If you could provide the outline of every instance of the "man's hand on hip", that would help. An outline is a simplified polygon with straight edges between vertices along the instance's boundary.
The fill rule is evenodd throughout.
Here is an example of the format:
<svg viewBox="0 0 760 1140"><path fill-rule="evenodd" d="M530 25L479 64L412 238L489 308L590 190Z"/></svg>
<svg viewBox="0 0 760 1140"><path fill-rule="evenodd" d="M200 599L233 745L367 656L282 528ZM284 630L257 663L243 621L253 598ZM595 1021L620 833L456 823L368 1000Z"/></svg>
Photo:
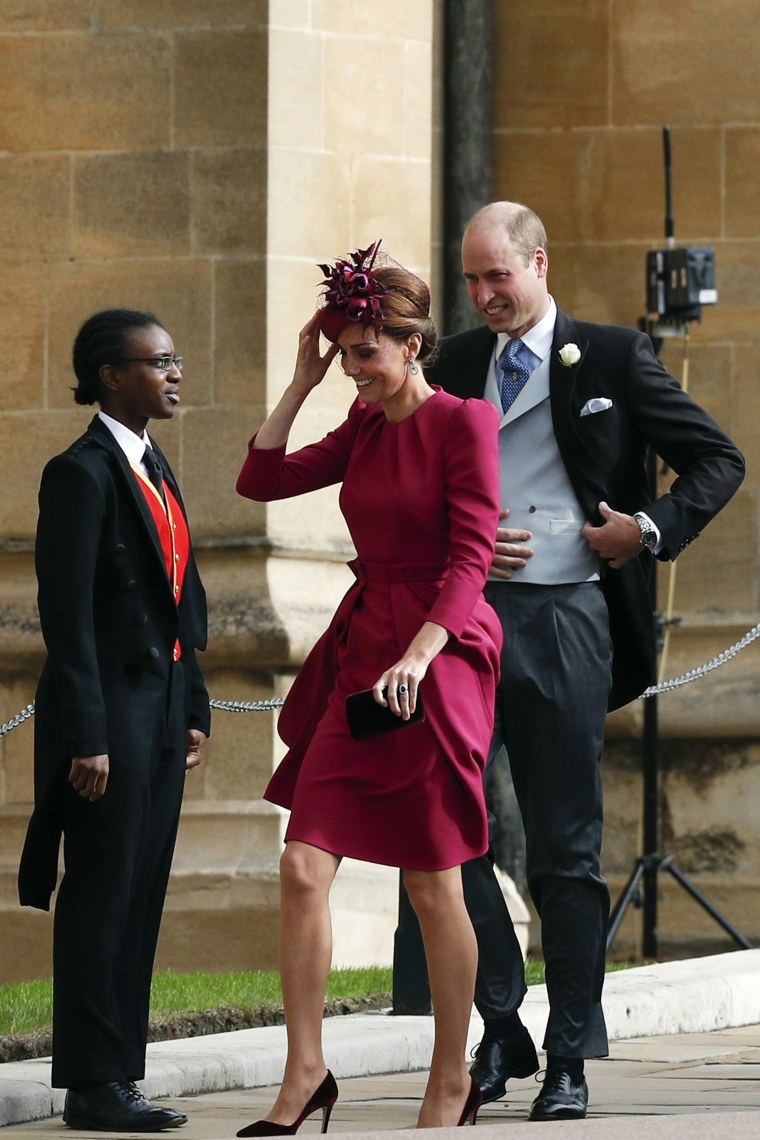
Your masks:
<svg viewBox="0 0 760 1140"><path fill-rule="evenodd" d="M611 568L618 569L642 552L641 532L638 524L633 516L612 510L605 501L599 503L598 509L604 523L597 527L586 521L582 529L582 534L591 549L607 562Z"/></svg>

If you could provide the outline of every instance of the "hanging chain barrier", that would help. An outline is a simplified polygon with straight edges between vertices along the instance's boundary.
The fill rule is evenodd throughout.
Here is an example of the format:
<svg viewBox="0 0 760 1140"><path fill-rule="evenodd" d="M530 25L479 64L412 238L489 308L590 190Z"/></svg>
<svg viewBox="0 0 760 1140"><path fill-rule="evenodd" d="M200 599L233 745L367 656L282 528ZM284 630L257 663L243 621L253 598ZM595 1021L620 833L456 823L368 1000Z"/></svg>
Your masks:
<svg viewBox="0 0 760 1140"><path fill-rule="evenodd" d="M706 663L661 683L649 687L638 699L644 699L668 692L700 679L725 664L760 637L760 623L749 630L739 640ZM280 708L284 703L284 698L271 698L255 701L240 701L211 699L210 708L232 713L270 712ZM30 703L10 720L0 726L0 739L34 715L34 703Z"/></svg>
<svg viewBox="0 0 760 1140"><path fill-rule="evenodd" d="M284 698L273 698L256 701L241 701L223 700L211 699L210 704L211 708L223 711L239 713L261 711L273 711L284 704Z"/></svg>
<svg viewBox="0 0 760 1140"><path fill-rule="evenodd" d="M668 692L687 684L700 679L709 673L725 664L760 637L760 624L756 624L735 643L701 666L690 670L671 679L649 687L638 699L644 699Z"/></svg>
<svg viewBox="0 0 760 1140"><path fill-rule="evenodd" d="M34 713L34 703L30 703L22 710L7 722L0 726L0 738L5 736L5 735L31 717Z"/></svg>
<svg viewBox="0 0 760 1140"><path fill-rule="evenodd" d="M272 698L255 701L234 701L211 699L210 704L211 708L223 711L239 713L261 711L273 711L284 704L284 698ZM0 739L34 715L35 707L33 701L7 722L0 726Z"/></svg>

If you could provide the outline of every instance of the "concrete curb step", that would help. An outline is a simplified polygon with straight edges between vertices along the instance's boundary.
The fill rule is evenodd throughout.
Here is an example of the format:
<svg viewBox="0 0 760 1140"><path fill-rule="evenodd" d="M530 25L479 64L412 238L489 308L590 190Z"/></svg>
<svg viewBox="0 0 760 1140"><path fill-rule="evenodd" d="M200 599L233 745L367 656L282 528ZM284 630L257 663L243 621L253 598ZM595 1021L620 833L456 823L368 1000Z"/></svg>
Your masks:
<svg viewBox="0 0 760 1140"><path fill-rule="evenodd" d="M696 1033L760 1023L760 950L750 950L637 968L607 975L603 1003L611 1040L685 1033ZM284 1026L272 1026L148 1045L147 1076L141 1084L148 1098L174 1097L241 1088L263 1087L279 1082L283 1070L286 1046ZM382 1013L361 1013L325 1020L324 1035L327 1061L337 1078L422 1070L428 1067L433 1037L432 1017L395 1017ZM0 1065L0 1126L45 1118L62 1113L65 1091L50 1088L50 1059L41 1059ZM529 990L520 1012L537 1045L541 1044L547 1013L546 987L536 986ZM468 1048L479 1042L482 1022L474 1013L471 1023Z"/></svg>

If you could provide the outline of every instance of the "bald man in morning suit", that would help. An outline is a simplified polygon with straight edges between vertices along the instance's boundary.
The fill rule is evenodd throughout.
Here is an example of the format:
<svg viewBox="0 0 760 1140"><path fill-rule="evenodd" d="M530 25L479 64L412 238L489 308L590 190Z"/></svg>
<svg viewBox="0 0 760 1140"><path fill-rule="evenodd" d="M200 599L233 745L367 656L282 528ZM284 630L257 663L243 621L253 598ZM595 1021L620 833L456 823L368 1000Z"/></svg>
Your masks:
<svg viewBox="0 0 760 1140"><path fill-rule="evenodd" d="M745 464L738 449L657 360L648 336L632 329L581 322L563 313L548 292L547 238L538 215L518 203L496 202L481 209L467 224L462 243L463 270L471 300L485 326L445 338L427 378L460 398L483 397L495 405L501 416L499 432L503 511L486 597L501 617L505 635L492 755L505 745L526 834L528 886L539 915L550 1010L545 1038L547 1076L530 1112L530 1120L575 1119L586 1115L588 1095L583 1060L609 1052L601 1002L610 896L601 869L602 791L599 765L606 713L638 697L654 681L656 649L648 583L654 559L674 560L724 506L742 482ZM486 1023L471 1071L489 1101L504 1094L507 1081L538 1069L535 1050L517 1012L524 990L519 950L488 857L463 866L466 901L478 936L480 962L475 1002ZM653 500L644 464L648 444L677 475L668 492Z"/></svg>

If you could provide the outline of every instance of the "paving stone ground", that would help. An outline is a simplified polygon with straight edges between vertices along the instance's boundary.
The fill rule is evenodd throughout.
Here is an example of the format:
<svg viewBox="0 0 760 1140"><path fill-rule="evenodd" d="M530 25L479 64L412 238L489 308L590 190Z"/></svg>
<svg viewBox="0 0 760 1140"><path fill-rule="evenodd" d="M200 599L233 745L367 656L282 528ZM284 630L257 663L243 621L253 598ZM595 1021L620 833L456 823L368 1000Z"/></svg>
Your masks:
<svg viewBox="0 0 760 1140"><path fill-rule="evenodd" d="M506 1101L485 1106L477 1121L483 1140L542 1140L546 1138L591 1140L760 1140L760 1025L695 1034L684 1034L613 1041L608 1059L586 1062L591 1101L589 1115L584 1122L527 1123L527 1113L538 1088L534 1078L512 1083ZM340 1097L330 1121L330 1133L352 1135L413 1129L425 1080L425 1072L357 1077L340 1081ZM189 1123L175 1133L177 1140L214 1140L231 1137L243 1125L264 1114L272 1102L275 1089L262 1087L248 1091L238 1090L171 1099L165 1102L188 1113ZM16 1135L24 1140L51 1140L52 1136L91 1137L95 1134L68 1129L57 1118L6 1127L2 1134L10 1140ZM320 1114L303 1124L299 1136L319 1133Z"/></svg>

